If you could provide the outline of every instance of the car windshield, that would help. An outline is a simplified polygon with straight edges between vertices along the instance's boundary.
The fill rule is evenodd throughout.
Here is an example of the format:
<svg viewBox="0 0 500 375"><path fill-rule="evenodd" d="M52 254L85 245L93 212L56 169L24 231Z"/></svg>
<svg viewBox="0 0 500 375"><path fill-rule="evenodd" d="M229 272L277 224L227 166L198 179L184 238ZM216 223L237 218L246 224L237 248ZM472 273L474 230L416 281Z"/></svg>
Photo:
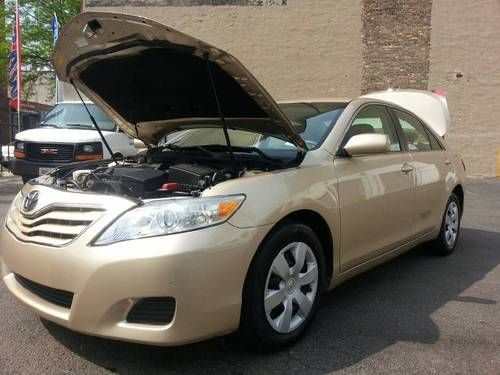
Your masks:
<svg viewBox="0 0 500 375"><path fill-rule="evenodd" d="M92 122L82 103L59 103L50 111L46 115L39 126L63 128L69 128L94 129ZM115 129L115 125L109 117L100 109L94 104L86 104L90 112L95 119L101 130L111 131Z"/></svg>
<svg viewBox="0 0 500 375"><path fill-rule="evenodd" d="M319 147L335 124L345 108L346 103L292 103L279 105L290 120L292 124L301 137L306 143L308 149L312 150ZM170 134L159 144L164 145L168 144L183 147L203 146L212 145L225 145L226 142L222 128L198 128L179 131ZM239 147L254 147L264 151L295 151L296 147L292 143L277 137L246 131L229 129L228 132L232 146Z"/></svg>

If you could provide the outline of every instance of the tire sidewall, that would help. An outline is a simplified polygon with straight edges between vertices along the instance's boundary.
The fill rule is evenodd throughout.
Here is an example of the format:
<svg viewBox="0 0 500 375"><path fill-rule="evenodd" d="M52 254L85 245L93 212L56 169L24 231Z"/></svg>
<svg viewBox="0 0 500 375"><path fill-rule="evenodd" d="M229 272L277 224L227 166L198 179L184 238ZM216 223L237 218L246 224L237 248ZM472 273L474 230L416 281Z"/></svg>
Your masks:
<svg viewBox="0 0 500 375"><path fill-rule="evenodd" d="M268 347L278 348L292 343L300 337L309 325L316 312L322 292L325 290L325 279L324 275L325 265L324 256L321 244L314 232L308 227L302 224L292 222L282 226L268 236L261 246L257 255L251 267L245 288L243 299L243 314L242 318L247 330L251 329L248 333L256 339L256 344ZM314 303L308 316L298 328L292 332L284 334L276 331L272 328L267 319L264 306L264 295L268 273L274 259L285 246L294 242L304 242L313 250L318 266L318 285Z"/></svg>
<svg viewBox="0 0 500 375"><path fill-rule="evenodd" d="M440 252L444 255L448 255L452 253L455 249L457 245L460 233L461 227L461 222L462 208L459 199L453 192L449 198L446 204L445 210L443 215L441 228L439 238ZM458 210L458 226L456 239L452 247L449 246L446 240L446 217L449 206L452 202L456 203Z"/></svg>

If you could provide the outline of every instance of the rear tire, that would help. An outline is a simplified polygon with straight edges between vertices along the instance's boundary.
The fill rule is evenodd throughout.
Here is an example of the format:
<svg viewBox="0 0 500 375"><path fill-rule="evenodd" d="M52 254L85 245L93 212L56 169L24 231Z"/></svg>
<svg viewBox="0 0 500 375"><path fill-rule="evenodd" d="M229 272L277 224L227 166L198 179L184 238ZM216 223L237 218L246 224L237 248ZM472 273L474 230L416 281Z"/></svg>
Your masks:
<svg viewBox="0 0 500 375"><path fill-rule="evenodd" d="M240 333L246 343L259 350L267 349L276 350L294 343L305 331L315 315L321 295L324 289L324 257L321 244L314 232L308 226L295 222L287 222L274 231L263 243L252 263L244 286Z"/></svg>
<svg viewBox="0 0 500 375"><path fill-rule="evenodd" d="M451 254L455 249L457 245L460 231L461 219L461 207L459 198L453 193L452 193L447 203L443 216L441 228L438 236L432 243L435 252L439 255L446 256Z"/></svg>

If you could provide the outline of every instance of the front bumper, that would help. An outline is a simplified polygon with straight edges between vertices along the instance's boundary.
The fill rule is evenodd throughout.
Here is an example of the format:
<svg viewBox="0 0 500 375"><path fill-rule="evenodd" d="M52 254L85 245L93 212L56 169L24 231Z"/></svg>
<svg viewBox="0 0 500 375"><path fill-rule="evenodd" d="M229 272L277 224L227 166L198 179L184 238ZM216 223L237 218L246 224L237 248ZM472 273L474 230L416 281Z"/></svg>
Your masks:
<svg viewBox="0 0 500 375"><path fill-rule="evenodd" d="M62 166L68 163L48 162L38 162L21 159L14 158L9 161L9 167L13 174L21 176L32 176L36 177L40 175L39 171L40 168L51 169Z"/></svg>
<svg viewBox="0 0 500 375"><path fill-rule="evenodd" d="M228 223L192 232L123 242L107 246L92 247L87 244L105 223L99 220L74 241L62 247L53 247L19 241L4 225L0 232L0 249L2 276L7 288L20 300L46 319L76 331L97 336L155 345L180 345L235 331L239 325L243 285L252 258L258 246L270 228L266 226L246 229L239 229ZM155 325L128 323L125 318L135 302L145 297L173 297L176 301L176 310L173 320L166 326ZM74 293L71 309L60 307L32 293L17 281L14 274L51 288L60 289Z"/></svg>

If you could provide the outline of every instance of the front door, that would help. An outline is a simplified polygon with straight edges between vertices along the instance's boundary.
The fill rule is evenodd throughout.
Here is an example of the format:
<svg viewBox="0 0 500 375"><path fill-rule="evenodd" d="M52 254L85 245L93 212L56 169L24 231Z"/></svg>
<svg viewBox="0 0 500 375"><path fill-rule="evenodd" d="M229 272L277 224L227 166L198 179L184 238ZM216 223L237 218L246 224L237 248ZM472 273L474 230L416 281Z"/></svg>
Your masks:
<svg viewBox="0 0 500 375"><path fill-rule="evenodd" d="M412 234L414 194L410 155L403 149L399 137L387 108L382 105L367 105L355 117L342 144L346 143L349 138L357 134L372 133L386 134L391 142L390 153L365 155L350 157L337 157L334 162L338 178L338 186L341 215L341 271L344 271L394 248L408 241Z"/></svg>

